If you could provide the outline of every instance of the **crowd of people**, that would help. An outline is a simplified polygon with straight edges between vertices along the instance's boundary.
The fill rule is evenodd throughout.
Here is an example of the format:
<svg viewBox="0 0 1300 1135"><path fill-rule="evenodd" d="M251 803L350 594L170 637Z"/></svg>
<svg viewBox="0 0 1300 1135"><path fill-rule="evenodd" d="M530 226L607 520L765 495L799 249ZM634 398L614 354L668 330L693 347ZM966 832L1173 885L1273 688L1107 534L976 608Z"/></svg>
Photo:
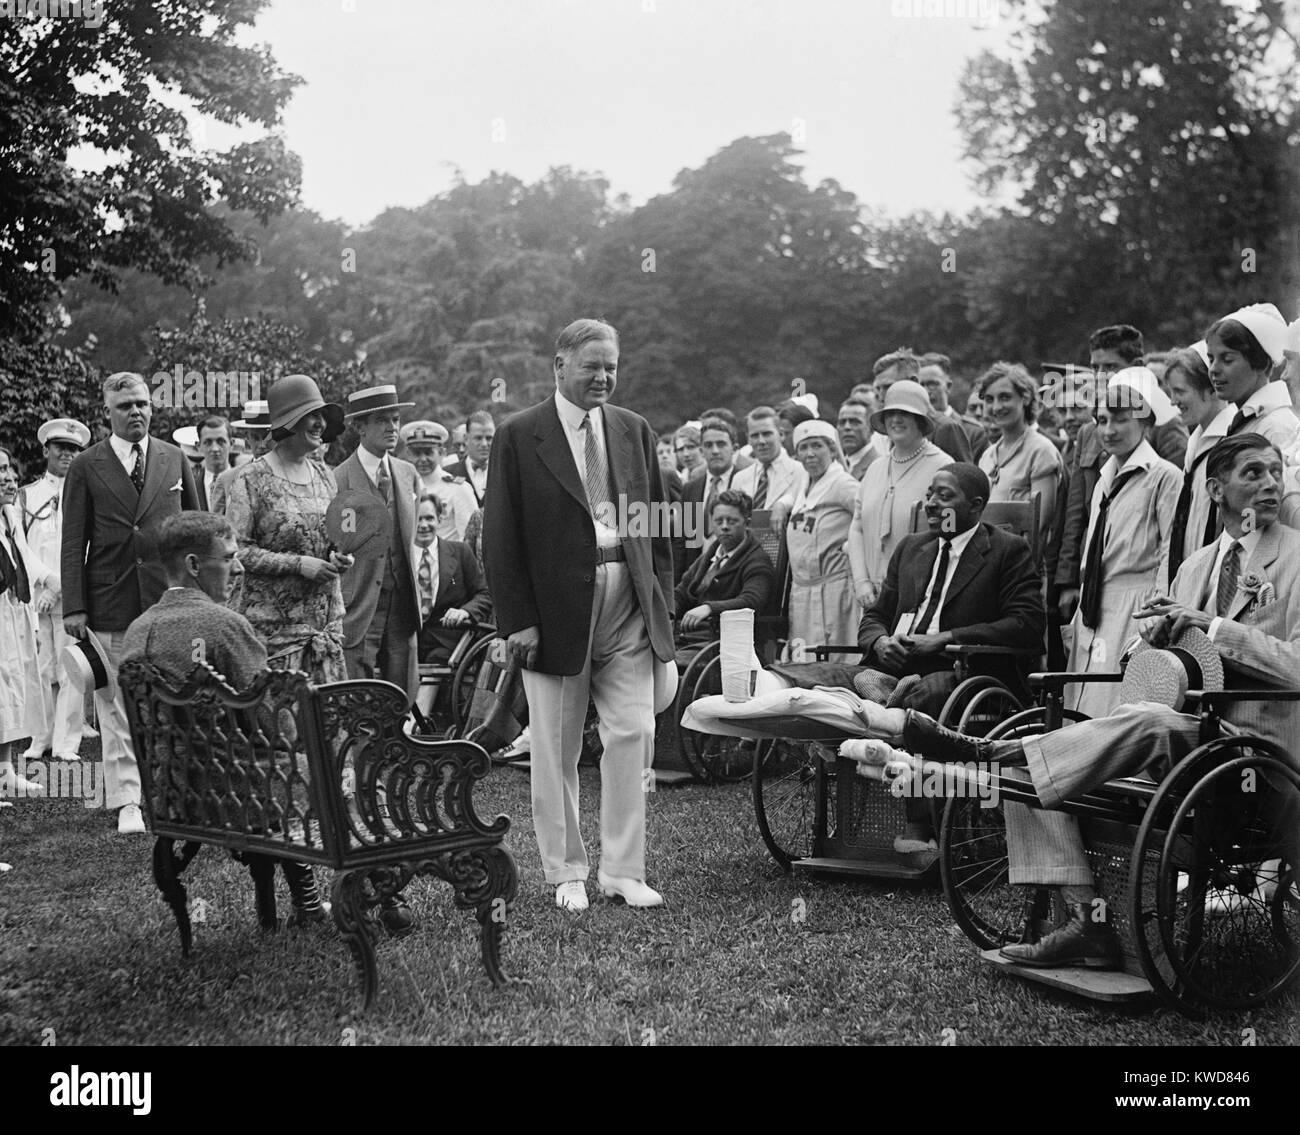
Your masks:
<svg viewBox="0 0 1300 1135"><path fill-rule="evenodd" d="M943 648L957 641L1024 648L1027 659L975 661L1019 691L1036 647L1059 669L1114 673L1153 596L1168 592L1181 564L1221 537L1210 456L1225 437L1261 434L1287 464L1277 503L1284 524L1300 516L1300 424L1291 402L1300 381L1300 335L1272 305L1252 305L1213 322L1201 342L1150 357L1138 329L1116 324L1091 334L1089 366L1048 368L1039 380L1020 363L993 362L972 383L965 414L953 407L953 367L947 356L903 348L884 354L830 415L813 393L734 409L717 405L657 435L639 415L609 404L617 382L618 334L601 320L576 320L556 341L554 396L500 423L480 409L455 426L404 418L414 404L383 383L329 403L308 375L282 377L235 422L210 413L169 441L149 435L152 402L142 375L115 373L102 386L111 434L93 445L87 425L61 417L40 427L46 470L21 488L12 455L0 448L0 792L10 797L39 792L14 760L79 759L90 673L103 752L105 799L123 835L144 832L139 779L115 673L124 658L151 654L131 628L147 615L154 643L168 635L167 611L188 625L205 601L237 614L261 665L306 671L315 682L382 677L417 698L420 663L445 661L463 628L494 621L528 693L535 827L547 879L564 909L584 909L588 864L578 829L578 751L588 700L595 701L604 743L600 887L636 906L662 901L645 881L643 777L652 760L653 726L680 643L713 636L723 611L782 609L789 628L775 674L787 685L841 684L892 705L934 713L956 682ZM985 509L1000 502L1036 502L1036 547L980 522ZM329 523L330 505L343 496L369 518L374 537L345 552ZM1072 686L1068 707L1098 718L1116 708L1117 683ZM667 530L627 531L628 502L669 505ZM861 650L859 666L809 662L807 650L829 642ZM929 816L911 809L899 850L933 847ZM310 919L320 904L304 867L290 879L298 912ZM350 427L358 443L334 469L322 455ZM400 896L383 914L393 933L410 927ZM179 523L192 510L214 515L209 525ZM184 588L187 602L159 603Z"/></svg>

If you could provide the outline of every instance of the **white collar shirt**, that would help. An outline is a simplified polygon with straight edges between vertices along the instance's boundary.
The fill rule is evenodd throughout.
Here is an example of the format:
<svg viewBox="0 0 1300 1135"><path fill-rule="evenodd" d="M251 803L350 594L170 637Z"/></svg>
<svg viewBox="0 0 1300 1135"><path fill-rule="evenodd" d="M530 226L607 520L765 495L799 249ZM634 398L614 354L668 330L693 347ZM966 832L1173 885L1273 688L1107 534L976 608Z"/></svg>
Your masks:
<svg viewBox="0 0 1300 1135"><path fill-rule="evenodd" d="M924 597L920 605L919 618L928 609L933 592L938 585L940 598L932 618L930 629L913 624L911 633L918 634L935 633L947 598L947 594L963 553L978 528L978 523L965 531L950 538L950 551L946 574L941 582L936 579L941 560L942 536Z"/></svg>
<svg viewBox="0 0 1300 1135"><path fill-rule="evenodd" d="M599 406L587 411L568 400L557 387L555 396L557 411L566 436L580 481L586 486L586 444L587 432L582 429L583 418L589 414L591 423L591 436L595 438L601 458L608 470L609 466L603 422L603 410ZM598 547L614 547L621 543L616 529L593 518ZM611 471L610 478L610 491L615 491Z"/></svg>
<svg viewBox="0 0 1300 1135"><path fill-rule="evenodd" d="M147 434L137 443L133 443L122 438L115 434L111 434L109 440L113 451L129 476L135 465L135 457L133 453L133 444L139 444L143 460L147 463L148 455L149 438Z"/></svg>

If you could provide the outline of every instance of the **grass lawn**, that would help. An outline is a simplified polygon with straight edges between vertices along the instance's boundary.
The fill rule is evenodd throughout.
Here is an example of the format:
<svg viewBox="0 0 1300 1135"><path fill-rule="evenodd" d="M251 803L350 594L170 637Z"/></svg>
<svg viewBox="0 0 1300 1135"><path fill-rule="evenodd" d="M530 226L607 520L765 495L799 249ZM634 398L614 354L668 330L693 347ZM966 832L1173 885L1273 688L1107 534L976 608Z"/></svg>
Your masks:
<svg viewBox="0 0 1300 1135"><path fill-rule="evenodd" d="M50 1028L58 1044L646 1044L936 1044L1239 1045L1248 1026L1261 1046L1300 1042L1295 999L1198 1023L1162 1008L1111 1010L990 972L951 921L939 891L785 877L759 840L747 785L661 789L649 798L650 881L667 899L659 911L633 911L595 897L597 772L583 769L584 832L593 861L591 910L580 917L557 910L543 882L532 832L527 774L498 768L477 793L481 815L504 812L514 819L507 841L521 870L520 894L503 945L503 964L518 984L494 992L480 967L476 920L452 906L449 886L419 880L408 893L420 926L415 935L379 946L380 994L371 1013L362 1018L350 955L330 926L262 935L257 931L249 876L220 849L205 848L185 875L192 903L205 902L191 960L182 961L175 924L150 879L151 837L120 837L111 818L72 801L21 801L0 813L0 857L15 868L0 877L0 1045L36 1045ZM806 906L802 923L791 917L800 898ZM290 905L280 878L280 913Z"/></svg>

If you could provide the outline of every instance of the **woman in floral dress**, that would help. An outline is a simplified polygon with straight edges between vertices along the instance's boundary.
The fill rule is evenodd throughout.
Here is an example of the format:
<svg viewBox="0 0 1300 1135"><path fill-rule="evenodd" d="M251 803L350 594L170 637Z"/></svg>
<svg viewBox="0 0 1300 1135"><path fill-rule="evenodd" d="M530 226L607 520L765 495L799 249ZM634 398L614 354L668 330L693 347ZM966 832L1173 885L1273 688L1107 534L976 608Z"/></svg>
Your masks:
<svg viewBox="0 0 1300 1135"><path fill-rule="evenodd" d="M342 407L325 403L315 383L308 376L294 375L279 380L268 393L273 449L240 468L229 489L226 514L235 530L245 577L238 607L266 644L271 668L305 670L315 685L347 679L343 647L343 601L339 574L352 564L352 557L331 550L324 513L337 491L333 472L314 454L343 431Z"/></svg>

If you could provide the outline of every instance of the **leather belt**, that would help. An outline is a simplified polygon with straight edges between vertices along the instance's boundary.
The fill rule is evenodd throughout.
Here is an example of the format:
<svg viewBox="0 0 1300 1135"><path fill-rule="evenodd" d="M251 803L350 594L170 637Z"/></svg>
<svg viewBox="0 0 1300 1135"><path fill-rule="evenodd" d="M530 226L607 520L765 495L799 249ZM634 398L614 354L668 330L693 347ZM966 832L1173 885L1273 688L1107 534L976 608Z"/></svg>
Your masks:
<svg viewBox="0 0 1300 1135"><path fill-rule="evenodd" d="M599 565L614 562L624 562L626 558L624 547L620 544L612 547L597 547L596 552L596 564Z"/></svg>

